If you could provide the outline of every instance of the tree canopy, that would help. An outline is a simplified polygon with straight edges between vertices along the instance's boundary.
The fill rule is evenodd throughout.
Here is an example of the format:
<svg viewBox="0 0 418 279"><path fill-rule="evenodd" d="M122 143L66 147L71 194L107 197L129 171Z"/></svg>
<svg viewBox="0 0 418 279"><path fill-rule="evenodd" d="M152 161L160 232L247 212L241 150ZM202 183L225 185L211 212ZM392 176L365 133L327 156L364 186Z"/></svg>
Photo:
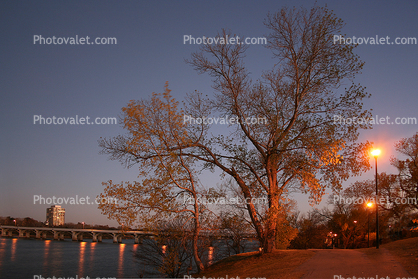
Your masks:
<svg viewBox="0 0 418 279"><path fill-rule="evenodd" d="M165 188L167 192L174 183L190 183L178 178L178 174L192 176L181 166L182 162L193 169L217 169L234 180L242 195L247 201L246 208L265 252L271 252L274 246L282 202L291 190L310 194L311 202L319 202L327 187L339 189L348 177L359 174L369 168L368 152L369 143L356 143L360 130L370 128L370 124L353 121L350 126L334 120L336 116L343 119L366 118L371 114L363 108L362 100L369 96L360 85L353 83L353 79L364 65L353 51L354 45L333 44L333 35L340 34L344 23L326 8L315 6L310 9L283 8L276 13L268 15L265 24L270 31L268 46L277 62L274 68L266 71L258 80L252 80L244 63L247 46L240 44L205 44L187 61L198 73L205 73L212 77L214 93L207 98L197 91L189 94L181 110L167 88L163 95L154 94L150 100L131 101L123 110L124 127L129 133L114 138L99 140L103 151L128 166L138 165L142 177L153 176L152 183L144 184L148 188ZM215 136L211 132L212 125L206 121L192 122L185 121L185 116L200 119L219 117L237 120L237 124L228 125L229 133ZM264 207L256 206L251 199L256 197L266 197L269 203ZM160 197L168 207L175 206L168 195ZM231 32L223 30L218 36L223 38L234 36ZM267 120L259 123L247 122L250 117ZM155 204L161 204L161 200L154 200ZM194 180L198 172L192 172Z"/></svg>

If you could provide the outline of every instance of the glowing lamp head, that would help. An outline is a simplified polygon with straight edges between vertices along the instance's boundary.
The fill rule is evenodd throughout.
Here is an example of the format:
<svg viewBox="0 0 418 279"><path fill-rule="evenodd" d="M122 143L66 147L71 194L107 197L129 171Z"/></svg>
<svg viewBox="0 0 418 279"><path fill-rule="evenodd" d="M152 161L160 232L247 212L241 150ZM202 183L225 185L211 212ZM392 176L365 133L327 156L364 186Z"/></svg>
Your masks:
<svg viewBox="0 0 418 279"><path fill-rule="evenodd" d="M376 149L371 152L371 153L374 157L378 157L380 155L381 151L378 149Z"/></svg>
<svg viewBox="0 0 418 279"><path fill-rule="evenodd" d="M367 207L372 207L373 205L373 203L369 202L368 204L367 202Z"/></svg>

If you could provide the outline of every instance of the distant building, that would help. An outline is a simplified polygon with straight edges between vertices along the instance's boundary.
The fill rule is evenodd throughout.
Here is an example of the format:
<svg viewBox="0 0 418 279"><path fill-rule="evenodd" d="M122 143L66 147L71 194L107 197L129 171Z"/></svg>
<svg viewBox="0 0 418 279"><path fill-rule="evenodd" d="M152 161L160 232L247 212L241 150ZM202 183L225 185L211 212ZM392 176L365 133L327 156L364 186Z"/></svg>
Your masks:
<svg viewBox="0 0 418 279"><path fill-rule="evenodd" d="M64 225L65 221L65 209L60 206L56 205L54 205L49 208L47 208L47 215L46 213L47 224L50 226L57 226Z"/></svg>

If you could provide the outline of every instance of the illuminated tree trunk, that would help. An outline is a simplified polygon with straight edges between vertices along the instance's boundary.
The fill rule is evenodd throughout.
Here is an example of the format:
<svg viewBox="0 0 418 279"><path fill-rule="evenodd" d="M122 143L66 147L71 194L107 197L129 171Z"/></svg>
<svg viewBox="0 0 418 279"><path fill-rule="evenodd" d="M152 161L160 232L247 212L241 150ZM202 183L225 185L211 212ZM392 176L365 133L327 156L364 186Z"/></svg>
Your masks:
<svg viewBox="0 0 418 279"><path fill-rule="evenodd" d="M205 268L198 254L198 248L199 234L201 229L200 225L199 216L199 209L198 200L196 195L194 195L194 200L195 220L194 224L193 241L193 256L199 273L205 269Z"/></svg>
<svg viewBox="0 0 418 279"><path fill-rule="evenodd" d="M275 165L273 160L268 161L266 168L269 181L269 192L268 196L269 202L268 218L267 219L264 248L264 252L268 253L272 252L275 247L277 224L279 209L279 199L280 199L277 182L277 170L275 169Z"/></svg>

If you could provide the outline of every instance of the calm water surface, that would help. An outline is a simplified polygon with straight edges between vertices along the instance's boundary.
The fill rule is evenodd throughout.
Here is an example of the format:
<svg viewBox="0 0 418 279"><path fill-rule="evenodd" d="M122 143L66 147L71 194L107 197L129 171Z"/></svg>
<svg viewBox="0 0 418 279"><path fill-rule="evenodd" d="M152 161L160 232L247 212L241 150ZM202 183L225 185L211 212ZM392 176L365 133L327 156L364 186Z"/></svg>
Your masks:
<svg viewBox="0 0 418 279"><path fill-rule="evenodd" d="M124 244L115 244L109 239L104 239L102 243L92 242L74 242L70 240L61 241L9 238L2 237L0 240L0 278L34 278L34 275L40 275L45 278L54 276L59 277L84 277L89 276L90 278L103 277L132 278L138 277L138 264L134 262L133 251L139 248L140 244L133 244L133 240L124 240Z"/></svg>
<svg viewBox="0 0 418 279"><path fill-rule="evenodd" d="M120 278L138 278L141 274L144 277L160 277L154 272L152 267L145 267L141 273L139 264L134 259L133 252L141 252L141 244L134 244L134 239L124 239L122 244L113 243L111 239L105 239L100 243L88 241L81 242L68 240L62 241L0 237L0 278L5 278L22 279L29 278L33 279L38 278L36 275L46 278L51 277L87 277L94 278L98 277L103 278L113 277ZM258 250L258 242L251 242L246 251L251 251ZM224 249L221 246L215 249Z"/></svg>

